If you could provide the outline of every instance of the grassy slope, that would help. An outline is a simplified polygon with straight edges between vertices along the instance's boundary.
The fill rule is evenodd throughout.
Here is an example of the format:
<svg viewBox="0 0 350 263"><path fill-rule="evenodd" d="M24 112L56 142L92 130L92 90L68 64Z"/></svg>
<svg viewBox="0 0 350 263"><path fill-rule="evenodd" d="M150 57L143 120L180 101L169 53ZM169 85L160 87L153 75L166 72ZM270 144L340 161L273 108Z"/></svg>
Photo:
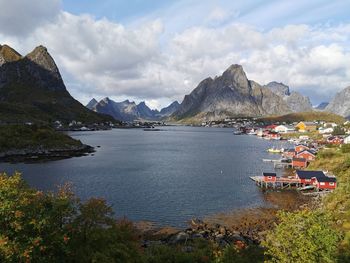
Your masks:
<svg viewBox="0 0 350 263"><path fill-rule="evenodd" d="M109 121L113 121L112 117L96 113L87 109L77 101L72 98L67 91L55 91L55 92L35 87L30 84L24 85L20 83L15 83L1 89L1 96L6 98L5 102L0 102L0 120L7 122L21 122L25 121L44 122L51 122L57 120L68 122L72 120L80 121L88 123Z"/></svg>
<svg viewBox="0 0 350 263"><path fill-rule="evenodd" d="M344 123L345 119L342 117L338 115L332 113L315 111L314 111L309 112L291 113L290 114L279 116L274 116L266 117L259 119L265 122L283 122L290 123L302 121L313 121L317 120L329 122Z"/></svg>
<svg viewBox="0 0 350 263"><path fill-rule="evenodd" d="M337 189L323 199L323 208L328 211L332 211L332 215L337 227L344 233L344 237L342 245L344 249L350 247L350 145L343 145L342 148L337 148L327 149L320 151L315 161L311 163L308 169L311 170L326 170L332 172L337 178Z"/></svg>
<svg viewBox="0 0 350 263"><path fill-rule="evenodd" d="M31 126L25 125L8 125L4 126L0 126L0 153L9 150L18 150L28 148L36 148L40 147L44 149L58 148L61 149L68 149L72 146L81 146L82 144L80 141L73 139L67 135L59 132L57 132L50 128L46 127L40 127L35 125Z"/></svg>

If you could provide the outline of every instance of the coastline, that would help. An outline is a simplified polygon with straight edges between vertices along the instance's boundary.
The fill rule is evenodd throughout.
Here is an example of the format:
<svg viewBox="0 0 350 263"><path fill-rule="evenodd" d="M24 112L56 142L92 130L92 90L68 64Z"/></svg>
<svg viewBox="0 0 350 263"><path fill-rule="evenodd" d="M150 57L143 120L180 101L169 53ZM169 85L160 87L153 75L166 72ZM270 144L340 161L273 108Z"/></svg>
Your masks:
<svg viewBox="0 0 350 263"><path fill-rule="evenodd" d="M32 148L18 149L8 150L0 153L0 162L19 163L23 162L26 163L31 163L52 161L66 159L74 157L78 157L85 156L91 153L95 152L94 147L84 144L77 146L71 146L63 148L58 147L56 148L50 148L40 147Z"/></svg>

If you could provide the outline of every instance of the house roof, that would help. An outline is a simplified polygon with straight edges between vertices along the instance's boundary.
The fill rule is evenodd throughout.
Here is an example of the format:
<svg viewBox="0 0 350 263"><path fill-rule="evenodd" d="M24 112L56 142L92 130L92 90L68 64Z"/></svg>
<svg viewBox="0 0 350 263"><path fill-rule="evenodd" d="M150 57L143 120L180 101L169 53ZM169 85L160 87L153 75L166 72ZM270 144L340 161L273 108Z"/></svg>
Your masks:
<svg viewBox="0 0 350 263"><path fill-rule="evenodd" d="M326 177L326 176L323 171L309 171L301 170L297 170L296 173L300 179L309 179L314 178L314 177L318 179L318 178L322 178Z"/></svg>
<svg viewBox="0 0 350 263"><path fill-rule="evenodd" d="M283 151L286 152L290 152L295 153L295 150L293 149L287 149Z"/></svg>
<svg viewBox="0 0 350 263"><path fill-rule="evenodd" d="M263 176L267 176L276 177L276 173L265 173L264 171Z"/></svg>
<svg viewBox="0 0 350 263"><path fill-rule="evenodd" d="M312 122L302 122L307 126L316 126L316 123Z"/></svg>
<svg viewBox="0 0 350 263"><path fill-rule="evenodd" d="M336 182L336 178L335 177L331 177L325 176L326 177L317 178L315 179L319 182Z"/></svg>
<svg viewBox="0 0 350 263"><path fill-rule="evenodd" d="M299 162L306 162L308 161L304 158L297 158L295 157L291 160Z"/></svg>
<svg viewBox="0 0 350 263"><path fill-rule="evenodd" d="M309 150L305 149L306 150L303 150L297 153L297 155L304 153L308 153L314 156L315 156L315 153Z"/></svg>

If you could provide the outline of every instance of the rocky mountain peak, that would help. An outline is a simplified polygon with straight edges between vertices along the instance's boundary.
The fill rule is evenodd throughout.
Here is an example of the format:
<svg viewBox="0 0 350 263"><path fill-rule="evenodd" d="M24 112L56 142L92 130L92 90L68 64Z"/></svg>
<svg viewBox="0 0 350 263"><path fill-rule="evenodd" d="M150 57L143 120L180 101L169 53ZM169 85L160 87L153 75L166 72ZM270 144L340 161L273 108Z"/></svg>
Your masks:
<svg viewBox="0 0 350 263"><path fill-rule="evenodd" d="M6 45L0 45L0 66L8 62L11 62L16 61L21 59L22 57L18 52L9 46L5 44Z"/></svg>
<svg viewBox="0 0 350 263"><path fill-rule="evenodd" d="M243 91L249 91L250 89L249 82L245 73L242 66L237 64L232 64L227 70L226 69L222 75L222 79L224 83L224 85L226 85L232 88L238 88Z"/></svg>
<svg viewBox="0 0 350 263"><path fill-rule="evenodd" d="M94 109L94 108L98 102L94 97L93 100L92 98L86 106L87 108L91 110Z"/></svg>
<svg viewBox="0 0 350 263"><path fill-rule="evenodd" d="M38 65L44 69L55 74L57 74L57 77L60 77L58 68L55 62L47 50L47 48L41 45L40 45L27 55L26 58L31 61Z"/></svg>

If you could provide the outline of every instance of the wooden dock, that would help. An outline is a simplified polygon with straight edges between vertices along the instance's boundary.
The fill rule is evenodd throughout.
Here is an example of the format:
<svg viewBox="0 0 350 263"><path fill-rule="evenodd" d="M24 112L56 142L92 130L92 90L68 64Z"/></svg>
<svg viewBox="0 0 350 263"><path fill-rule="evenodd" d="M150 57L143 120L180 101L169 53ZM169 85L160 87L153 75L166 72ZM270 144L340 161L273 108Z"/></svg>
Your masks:
<svg viewBox="0 0 350 263"><path fill-rule="evenodd" d="M264 163L265 162L272 162L274 166L274 168L290 168L292 167L292 163L282 162L282 160L280 159L262 159Z"/></svg>
<svg viewBox="0 0 350 263"><path fill-rule="evenodd" d="M272 181L265 181L263 176L251 176L250 179L254 181L259 187L264 188L284 189L289 188L297 188L305 186L299 181L301 180L298 179L281 177L276 177L276 181L270 182Z"/></svg>

